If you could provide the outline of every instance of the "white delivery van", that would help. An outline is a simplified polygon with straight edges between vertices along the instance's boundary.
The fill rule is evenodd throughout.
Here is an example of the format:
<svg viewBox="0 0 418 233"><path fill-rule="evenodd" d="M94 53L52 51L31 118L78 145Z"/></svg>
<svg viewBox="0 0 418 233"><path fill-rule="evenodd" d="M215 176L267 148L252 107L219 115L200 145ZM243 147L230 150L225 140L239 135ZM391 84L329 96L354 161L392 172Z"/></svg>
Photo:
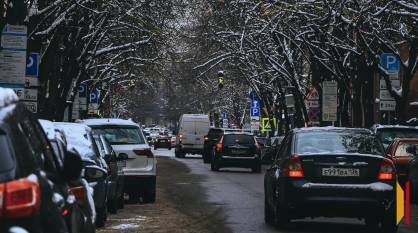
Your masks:
<svg viewBox="0 0 418 233"><path fill-rule="evenodd" d="M176 142L175 157L185 157L186 153L197 154L203 154L204 142L204 136L208 134L210 124L208 115L200 114L183 114L180 118L179 122L177 135Z"/></svg>

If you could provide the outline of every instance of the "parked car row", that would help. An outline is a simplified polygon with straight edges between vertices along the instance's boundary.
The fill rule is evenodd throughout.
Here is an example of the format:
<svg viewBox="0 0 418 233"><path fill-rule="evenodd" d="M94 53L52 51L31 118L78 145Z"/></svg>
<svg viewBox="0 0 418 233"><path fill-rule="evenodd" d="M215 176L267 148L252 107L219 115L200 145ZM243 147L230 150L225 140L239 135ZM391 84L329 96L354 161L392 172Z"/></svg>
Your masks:
<svg viewBox="0 0 418 233"><path fill-rule="evenodd" d="M94 233L97 227L104 227L109 213L116 214L119 209L124 207L124 194L129 194L130 201L135 202L141 201L151 203L156 201L156 161L150 147L147 143L139 125L130 120L108 119L95 119L80 121L76 123L56 122L35 119L18 100L17 96L12 90L0 89L0 147L2 151L0 159L0 232L7 232L11 229L39 233Z"/></svg>

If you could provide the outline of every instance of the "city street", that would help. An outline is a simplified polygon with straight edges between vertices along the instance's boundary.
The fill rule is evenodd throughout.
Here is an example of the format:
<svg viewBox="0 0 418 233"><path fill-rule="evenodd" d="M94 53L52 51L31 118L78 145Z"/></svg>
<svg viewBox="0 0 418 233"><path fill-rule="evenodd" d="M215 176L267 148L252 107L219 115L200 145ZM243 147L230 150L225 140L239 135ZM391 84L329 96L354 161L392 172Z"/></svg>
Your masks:
<svg viewBox="0 0 418 233"><path fill-rule="evenodd" d="M263 180L265 167L261 174L255 174L246 169L224 169L219 172L211 172L208 165L203 163L200 156L188 156L184 159L175 159L172 151L162 150L153 151L158 156L158 162L157 201L155 205L143 204L125 205L125 209L121 210L118 215L111 215L106 228L98 231L102 233L123 232L238 232L242 233L251 232L296 232L301 233L314 232L345 233L358 232L369 233L363 222L350 219L334 219L326 218L310 219L295 221L287 231L279 231L269 226L264 223L264 203ZM411 212L412 225L401 225L398 232L403 233L415 233L418 229L418 208L413 206Z"/></svg>

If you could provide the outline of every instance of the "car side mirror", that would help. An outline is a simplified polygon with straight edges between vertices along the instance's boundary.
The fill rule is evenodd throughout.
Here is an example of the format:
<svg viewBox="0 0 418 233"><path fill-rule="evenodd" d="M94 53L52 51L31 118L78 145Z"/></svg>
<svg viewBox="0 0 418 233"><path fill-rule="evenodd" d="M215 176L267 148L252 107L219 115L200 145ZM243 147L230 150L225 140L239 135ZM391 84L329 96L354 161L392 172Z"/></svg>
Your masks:
<svg viewBox="0 0 418 233"><path fill-rule="evenodd" d="M118 161L124 161L128 160L128 155L123 153L122 153L118 155L117 160Z"/></svg>
<svg viewBox="0 0 418 233"><path fill-rule="evenodd" d="M78 179L81 177L82 167L82 161L80 155L75 151L67 151L66 156L65 154L64 162L63 175L66 181L73 181Z"/></svg>
<svg viewBox="0 0 418 233"><path fill-rule="evenodd" d="M105 179L107 175L107 171L97 166L86 166L84 170L84 178L89 182L95 182L100 181Z"/></svg>

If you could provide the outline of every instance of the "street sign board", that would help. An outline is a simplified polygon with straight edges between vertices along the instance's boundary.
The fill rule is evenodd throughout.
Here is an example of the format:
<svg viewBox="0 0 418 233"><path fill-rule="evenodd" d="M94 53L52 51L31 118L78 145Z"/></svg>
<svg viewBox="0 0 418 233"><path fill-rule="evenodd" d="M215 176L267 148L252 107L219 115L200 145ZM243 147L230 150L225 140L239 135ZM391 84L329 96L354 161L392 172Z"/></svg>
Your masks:
<svg viewBox="0 0 418 233"><path fill-rule="evenodd" d="M259 117L260 115L260 109L258 108L250 108L250 117Z"/></svg>
<svg viewBox="0 0 418 233"><path fill-rule="evenodd" d="M391 72L398 72L400 69L400 61L396 55L392 53L383 53L380 58L381 64L381 65L386 71Z"/></svg>
<svg viewBox="0 0 418 233"><path fill-rule="evenodd" d="M380 90L380 100L389 100L394 101L394 98L393 98L388 90Z"/></svg>
<svg viewBox="0 0 418 233"><path fill-rule="evenodd" d="M38 76L39 58L39 53L30 53L30 54L28 57L26 67L26 76Z"/></svg>
<svg viewBox="0 0 418 233"><path fill-rule="evenodd" d="M262 126L262 132L270 132L274 129L273 128L271 124L270 119L269 117L264 117L261 122ZM277 120L276 118L272 118L274 128L276 128L277 124Z"/></svg>
<svg viewBox="0 0 418 233"><path fill-rule="evenodd" d="M98 91L100 90L94 89L90 92L90 103L94 104L98 104L99 102L100 92Z"/></svg>
<svg viewBox="0 0 418 233"><path fill-rule="evenodd" d="M38 99L38 90L36 89L30 89L26 88L25 90L24 88L24 100L27 101L37 101Z"/></svg>
<svg viewBox="0 0 418 233"><path fill-rule="evenodd" d="M396 101L388 100L381 100L379 104L379 109L382 111L395 111L396 107Z"/></svg>
<svg viewBox="0 0 418 233"><path fill-rule="evenodd" d="M333 81L324 81L322 85L322 120L325 121L337 121L337 114L338 100L337 96L338 90L337 83Z"/></svg>
<svg viewBox="0 0 418 233"><path fill-rule="evenodd" d="M312 87L308 93L305 98L305 104L308 111L308 117L310 122L319 122L320 120L320 113L319 94L318 90L316 87Z"/></svg>
<svg viewBox="0 0 418 233"><path fill-rule="evenodd" d="M260 118L258 117L251 117L251 131L258 131L260 128Z"/></svg>
<svg viewBox="0 0 418 233"><path fill-rule="evenodd" d="M33 113L37 113L38 111L38 106L37 102L33 101L23 101L22 103L24 104L27 109Z"/></svg>
<svg viewBox="0 0 418 233"><path fill-rule="evenodd" d="M393 88L398 89L401 87L400 81L399 79L397 80L391 80L391 84ZM380 79L380 90L387 90L386 81L382 79L381 81Z"/></svg>
<svg viewBox="0 0 418 233"><path fill-rule="evenodd" d="M227 112L222 112L222 119L228 119L228 115Z"/></svg>
<svg viewBox="0 0 418 233"><path fill-rule="evenodd" d="M0 65L0 83L7 84L21 84L23 88L25 82L26 60L27 36L27 27L20 25L7 25L3 29L1 33Z"/></svg>

